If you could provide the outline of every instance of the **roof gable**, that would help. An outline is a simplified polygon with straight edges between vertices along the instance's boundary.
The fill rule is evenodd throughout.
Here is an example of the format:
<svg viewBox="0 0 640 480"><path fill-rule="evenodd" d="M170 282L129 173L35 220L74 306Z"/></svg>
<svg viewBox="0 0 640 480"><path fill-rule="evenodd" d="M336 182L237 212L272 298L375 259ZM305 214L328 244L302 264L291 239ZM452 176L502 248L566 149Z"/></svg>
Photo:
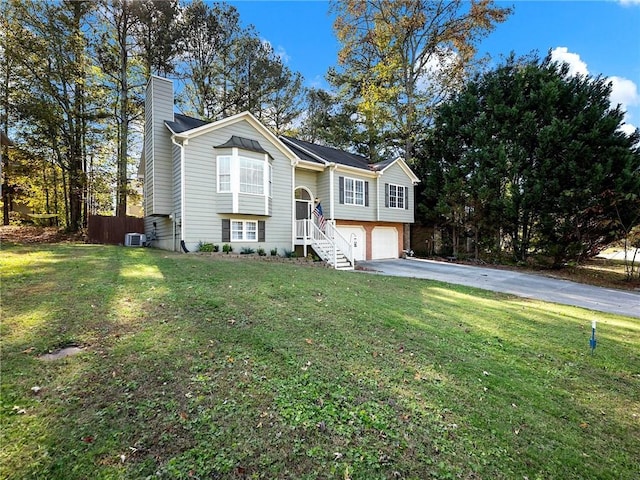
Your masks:
<svg viewBox="0 0 640 480"><path fill-rule="evenodd" d="M411 169L407 164L401 157L397 157L397 158L393 160L389 160L385 161L372 165L372 168L376 171L382 174L392 166L397 164L411 180L414 185L420 182L420 180Z"/></svg>
<svg viewBox="0 0 640 480"><path fill-rule="evenodd" d="M300 160L309 162L324 166L335 164L366 171L371 174L377 172L382 173L393 165L397 163L411 180L414 184L420 181L403 159L399 157L393 160L386 160L372 165L366 157L341 150L331 147L320 145L286 136L276 136L249 112L244 112L213 122L209 122L175 112L173 122L165 121L165 125L169 128L174 135L186 140L241 121L246 120L268 140L289 158L293 162ZM265 154L266 150L257 141L232 135L229 140L216 148L231 147L236 147Z"/></svg>
<svg viewBox="0 0 640 480"><path fill-rule="evenodd" d="M187 141L192 138L220 129L231 126L242 121L246 121L277 149L293 162L297 161L298 157L276 136L249 112L245 111L213 122L206 122L181 115L179 116L188 119L181 124L184 126L193 125L193 128L188 129L177 132L171 129L170 122L165 122L167 126L178 139ZM198 126L197 122L202 122Z"/></svg>

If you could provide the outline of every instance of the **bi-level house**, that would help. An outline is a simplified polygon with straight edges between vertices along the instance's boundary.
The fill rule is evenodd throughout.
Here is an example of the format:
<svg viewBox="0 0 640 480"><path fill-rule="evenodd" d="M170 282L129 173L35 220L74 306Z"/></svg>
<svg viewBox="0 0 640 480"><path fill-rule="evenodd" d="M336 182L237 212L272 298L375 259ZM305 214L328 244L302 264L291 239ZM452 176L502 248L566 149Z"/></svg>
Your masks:
<svg viewBox="0 0 640 480"><path fill-rule="evenodd" d="M200 243L229 244L235 253L246 247L268 251L277 249L279 254L296 250L304 256L312 251L336 268L353 268L357 260L397 258L403 250L405 225L414 222L414 186L419 180L402 158L371 164L365 157L283 136L276 136L250 113L245 112L212 122L203 121L174 112L173 81L154 76L149 81L146 92L144 149L140 171L144 180L145 234L153 239L153 246L169 250L195 251Z"/></svg>

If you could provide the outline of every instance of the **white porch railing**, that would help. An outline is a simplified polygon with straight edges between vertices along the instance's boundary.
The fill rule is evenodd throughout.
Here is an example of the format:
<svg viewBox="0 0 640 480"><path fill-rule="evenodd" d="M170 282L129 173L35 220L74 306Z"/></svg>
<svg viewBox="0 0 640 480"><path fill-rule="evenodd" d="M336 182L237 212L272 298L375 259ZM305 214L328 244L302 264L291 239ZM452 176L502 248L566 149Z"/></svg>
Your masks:
<svg viewBox="0 0 640 480"><path fill-rule="evenodd" d="M346 258L351 265L351 267L355 267L353 247L349 241L343 237L341 233L337 229L335 225L331 222L326 222L325 235L333 241L334 247L335 252L341 252ZM318 228L317 227L314 223L314 227Z"/></svg>
<svg viewBox="0 0 640 480"><path fill-rule="evenodd" d="M325 228L325 232L321 231L319 227L314 223L313 219L304 219L302 220L296 220L296 240L299 245L301 240L303 245L311 245L321 258L330 263L334 268L338 268L338 265L343 256L349 264L349 268L354 268L354 259L353 246L340 233L332 222L327 222Z"/></svg>

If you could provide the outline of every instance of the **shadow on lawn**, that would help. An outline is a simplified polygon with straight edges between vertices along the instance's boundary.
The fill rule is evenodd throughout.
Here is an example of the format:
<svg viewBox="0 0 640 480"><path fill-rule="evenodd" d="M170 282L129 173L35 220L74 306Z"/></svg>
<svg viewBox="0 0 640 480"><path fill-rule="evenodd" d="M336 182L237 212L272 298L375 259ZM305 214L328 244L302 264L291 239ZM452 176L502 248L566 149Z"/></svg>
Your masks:
<svg viewBox="0 0 640 480"><path fill-rule="evenodd" d="M409 477L517 478L525 475L549 478L581 478L585 468L604 478L616 469L599 457L582 457L582 451L617 451L616 464L625 466L638 457L632 446L640 434L627 409L639 408L636 386L638 330L614 316L602 316L602 323L611 327L593 358L588 352L588 331L578 310L432 282L357 275L299 266L207 261L155 251L81 245L62 251L57 247L46 254L65 263L64 269L50 269L44 261L12 287L11 296L21 318L32 310L50 314L24 332L12 330L8 345L3 344L3 389L14 395L4 402L25 406L28 414L9 416L16 444L9 453L16 477L81 478L92 472L120 478L191 478L245 478L261 474L272 478ZM90 345L87 353L47 365L22 352L33 345L42 352L52 340L66 338ZM56 290L28 302L17 302L20 289L43 281ZM30 392L34 378L43 383L39 395ZM614 332L631 336L623 345ZM615 449L598 444L616 442Z"/></svg>
<svg viewBox="0 0 640 480"><path fill-rule="evenodd" d="M141 368L159 378L174 359L148 359L140 362L140 352L149 350L134 337L138 330L147 328L154 333L153 340L170 352L169 345L176 340L171 331L161 332L143 324L153 320L149 314L157 300L156 277L147 280L138 272L148 270L157 271L155 258L140 251L118 247L89 245L56 246L5 248L5 255L30 255L37 250L37 260L3 278L4 305L9 304L11 313L3 323L3 405L16 405L25 411L24 415L7 414L5 425L15 438L6 444L10 461L2 461L7 478L63 478L80 476L97 469L99 465L112 464L119 470L120 455L130 455L131 451L121 445L119 437L133 427L128 408L137 403L133 400L144 375L131 374L132 369ZM77 356L46 363L37 355L69 345L79 345L86 348ZM111 438L104 437L105 430Z"/></svg>

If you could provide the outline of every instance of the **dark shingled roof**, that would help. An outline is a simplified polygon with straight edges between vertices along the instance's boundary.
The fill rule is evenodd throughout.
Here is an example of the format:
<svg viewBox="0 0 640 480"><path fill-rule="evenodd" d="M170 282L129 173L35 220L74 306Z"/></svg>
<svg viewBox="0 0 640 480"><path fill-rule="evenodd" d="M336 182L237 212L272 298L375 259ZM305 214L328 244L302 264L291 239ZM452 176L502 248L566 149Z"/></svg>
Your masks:
<svg viewBox="0 0 640 480"><path fill-rule="evenodd" d="M370 171L379 171L391 164L395 160L387 160L371 165L366 157L330 147L315 144L286 136L278 137L285 143L290 150L302 160L323 165L327 163L335 163ZM211 122L180 114L174 112L174 121L165 121L166 125L175 133L182 133L203 126ZM268 153L257 141L233 135L227 142L215 148L228 148L235 147L259 153Z"/></svg>
<svg viewBox="0 0 640 480"><path fill-rule="evenodd" d="M370 165L370 168L375 171L380 171L382 170L394 162L395 162L395 159L388 159L390 160L386 160Z"/></svg>
<svg viewBox="0 0 640 480"><path fill-rule="evenodd" d="M307 154L302 150L313 153L323 159L327 162L340 164L366 170L370 170L370 166L367 158L360 155L354 154L333 148L319 145L288 137L282 137L287 143L301 159L321 163L314 157Z"/></svg>
<svg viewBox="0 0 640 480"><path fill-rule="evenodd" d="M250 151L259 153L268 154L268 152L262 148L259 142L255 140L245 138L234 135L227 141L223 144L217 146L214 148L230 148L235 147Z"/></svg>
<svg viewBox="0 0 640 480"><path fill-rule="evenodd" d="M280 139L285 141L286 145L296 156L302 160L323 165L326 163L321 161L315 157L309 154L305 151L296 146L296 144L292 141L287 141L287 138L281 136Z"/></svg>
<svg viewBox="0 0 640 480"><path fill-rule="evenodd" d="M197 128L210 122L198 119L188 116L176 113L174 113L174 121L165 121L165 124L175 133L181 133L193 129Z"/></svg>

